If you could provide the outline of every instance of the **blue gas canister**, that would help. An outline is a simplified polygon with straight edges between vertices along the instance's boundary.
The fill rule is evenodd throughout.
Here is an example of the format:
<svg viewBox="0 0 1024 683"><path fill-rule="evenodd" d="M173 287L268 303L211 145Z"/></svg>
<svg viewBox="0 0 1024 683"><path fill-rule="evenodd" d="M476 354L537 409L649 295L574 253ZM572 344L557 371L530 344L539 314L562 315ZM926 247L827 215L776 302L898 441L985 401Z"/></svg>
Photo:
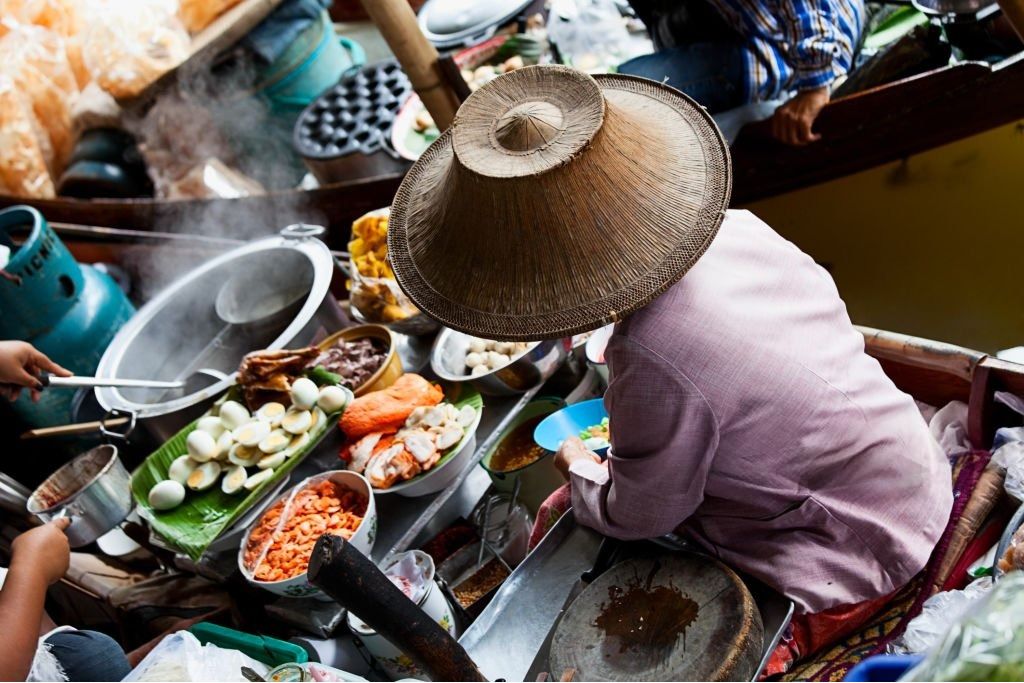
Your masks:
<svg viewBox="0 0 1024 683"><path fill-rule="evenodd" d="M108 275L86 265L80 265L38 211L28 206L16 206L0 211L0 244L11 249L11 255L0 281L0 339L28 341L56 362L78 375L93 375L106 348L122 325L133 315L134 309L124 293ZM26 392L14 405L14 409L25 422L34 427L54 426L71 422L73 390L52 388L43 391L39 403L32 403Z"/></svg>

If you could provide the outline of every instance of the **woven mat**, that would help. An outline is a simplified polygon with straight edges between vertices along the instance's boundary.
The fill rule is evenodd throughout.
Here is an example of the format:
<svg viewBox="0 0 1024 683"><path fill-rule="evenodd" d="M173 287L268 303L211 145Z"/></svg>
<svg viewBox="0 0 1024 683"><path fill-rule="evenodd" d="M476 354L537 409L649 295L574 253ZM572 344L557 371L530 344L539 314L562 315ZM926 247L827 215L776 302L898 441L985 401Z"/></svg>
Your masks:
<svg viewBox="0 0 1024 683"><path fill-rule="evenodd" d="M887 645L902 634L910 620L920 613L921 607L930 594L926 587L932 585L935 572L949 550L950 538L976 485L990 458L988 452L974 452L961 457L954 468L953 477L954 503L949 522L926 568L890 601L887 606L862 629L827 650L799 663L780 679L787 681L841 681L851 668L867 657L884 653Z"/></svg>

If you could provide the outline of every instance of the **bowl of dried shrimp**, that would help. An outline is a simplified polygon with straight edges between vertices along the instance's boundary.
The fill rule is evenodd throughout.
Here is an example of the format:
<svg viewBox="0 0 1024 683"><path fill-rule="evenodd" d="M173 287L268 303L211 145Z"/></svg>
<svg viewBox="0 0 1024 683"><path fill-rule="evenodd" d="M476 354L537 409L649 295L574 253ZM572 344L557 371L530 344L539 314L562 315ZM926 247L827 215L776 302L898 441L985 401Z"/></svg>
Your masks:
<svg viewBox="0 0 1024 683"><path fill-rule="evenodd" d="M307 580L307 567L314 545L321 535L329 533L342 536L368 557L374 545L377 528L377 514L372 490L365 477L350 471L329 471L308 478L281 495L267 508L244 534L238 557L239 569L250 583L276 594L289 597L315 597L326 600L330 599Z"/></svg>

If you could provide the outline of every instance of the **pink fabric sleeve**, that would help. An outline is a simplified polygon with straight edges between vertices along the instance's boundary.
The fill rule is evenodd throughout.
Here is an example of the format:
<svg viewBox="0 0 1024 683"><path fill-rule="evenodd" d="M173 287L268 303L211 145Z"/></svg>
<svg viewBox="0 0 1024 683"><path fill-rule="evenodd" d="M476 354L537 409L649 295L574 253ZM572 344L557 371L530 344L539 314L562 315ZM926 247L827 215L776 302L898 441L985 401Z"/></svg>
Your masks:
<svg viewBox="0 0 1024 683"><path fill-rule="evenodd" d="M605 465L577 461L570 469L574 515L581 523L609 536L626 540L656 537L672 531L690 516L703 500L705 483L719 438L716 419L706 399L691 382L668 362L637 342L616 333L609 344L606 355L613 376L604 400L609 413L613 446Z"/></svg>

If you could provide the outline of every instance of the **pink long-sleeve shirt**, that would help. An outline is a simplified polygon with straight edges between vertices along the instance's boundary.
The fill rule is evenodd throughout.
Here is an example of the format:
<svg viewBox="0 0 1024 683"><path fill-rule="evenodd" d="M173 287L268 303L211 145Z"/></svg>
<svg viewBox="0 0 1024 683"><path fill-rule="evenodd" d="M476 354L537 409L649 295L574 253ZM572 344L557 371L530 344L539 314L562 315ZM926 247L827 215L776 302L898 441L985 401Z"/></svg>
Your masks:
<svg viewBox="0 0 1024 683"><path fill-rule="evenodd" d="M655 301L617 326L606 352L612 378L604 400L610 415L613 446L606 465L579 461L571 467L573 507L578 520L611 536L628 539L655 537L680 528L733 568L749 573L797 602L799 611L812 613L885 595L904 585L924 566L946 524L952 503L950 467L910 397L895 387L875 360L865 354L862 335L854 328L831 277L809 257L749 212L730 211L711 247L683 279Z"/></svg>

